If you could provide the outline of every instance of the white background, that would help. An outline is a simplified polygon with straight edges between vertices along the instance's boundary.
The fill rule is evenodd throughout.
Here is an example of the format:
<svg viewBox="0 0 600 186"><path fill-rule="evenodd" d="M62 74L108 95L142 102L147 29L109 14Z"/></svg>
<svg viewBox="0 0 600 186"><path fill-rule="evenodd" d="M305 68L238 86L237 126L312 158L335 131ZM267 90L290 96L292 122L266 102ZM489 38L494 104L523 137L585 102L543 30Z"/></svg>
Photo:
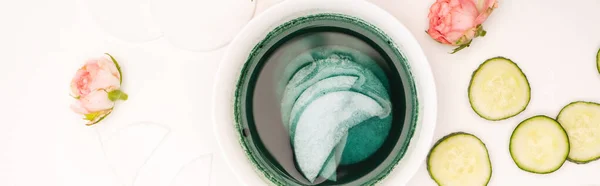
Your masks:
<svg viewBox="0 0 600 186"><path fill-rule="evenodd" d="M227 0L220 3L226 8L205 10L212 4L207 0L130 0L126 1L110 0L24 0L18 1L0 0L0 156L0 185L14 186L30 185L102 186L239 185L217 151L211 124L211 89L216 70L225 48L204 52L207 48L221 46L252 16L252 10L256 7L256 16L278 0L256 0L256 4L241 0ZM596 69L594 58L600 44L600 1L594 0L567 1L561 0L504 0L484 24L488 36L474 40L471 47L452 55L448 53L452 48L438 44L426 35L428 9L434 0L374 0L373 2L392 14L410 29L424 49L434 74L438 93L438 121L434 141L451 132L462 131L476 134L488 146L494 174L489 185L498 186L567 185L572 186L599 185L600 161L582 165L566 162L558 172L547 175L536 175L519 170L511 160L508 150L508 139L513 128L521 121L534 115L542 114L554 117L564 105L577 100L600 102L600 75ZM470 109L466 91L472 71L484 60L496 56L504 56L516 62L528 77L532 90L532 99L526 110L518 116L499 122L491 122L480 118ZM101 56L105 51L113 54L119 61L123 69L123 90L130 95L130 100L118 104L113 114L95 127L89 127L69 110L69 81L86 58ZM435 185L423 165L409 185L414 186ZM215 38L201 38L203 27L215 20L223 24ZM96 15L106 15L109 20L98 20ZM194 42L204 39L211 42Z"/></svg>

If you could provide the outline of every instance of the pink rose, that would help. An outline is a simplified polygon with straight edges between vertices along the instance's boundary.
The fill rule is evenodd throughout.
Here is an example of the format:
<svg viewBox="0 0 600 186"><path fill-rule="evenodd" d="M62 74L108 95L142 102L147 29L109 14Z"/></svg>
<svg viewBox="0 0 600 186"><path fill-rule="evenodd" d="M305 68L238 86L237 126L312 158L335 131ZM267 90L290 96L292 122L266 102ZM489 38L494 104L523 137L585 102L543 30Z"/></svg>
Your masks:
<svg viewBox="0 0 600 186"><path fill-rule="evenodd" d="M103 89L106 90L115 90L120 88L120 75L115 63L109 59L104 57L102 58L93 59L87 61L85 65L78 70L75 76L72 80L71 85L71 90L74 97L85 96L95 90Z"/></svg>
<svg viewBox="0 0 600 186"><path fill-rule="evenodd" d="M429 19L429 28L427 32L432 38L441 43L456 46L460 46L451 53L454 53L464 48L469 46L473 38L480 36L485 36L486 32L481 25L497 6L496 0L437 0L431 7L428 17Z"/></svg>
<svg viewBox="0 0 600 186"><path fill-rule="evenodd" d="M121 84L121 75L118 64L114 58L107 53L107 57L100 58L89 60L76 73L71 82L71 94L77 100L71 105L71 109L77 113L85 116L84 119L88 121L87 125L92 125L98 122L111 113L114 107L114 103L118 100L126 100L128 96L120 90Z"/></svg>

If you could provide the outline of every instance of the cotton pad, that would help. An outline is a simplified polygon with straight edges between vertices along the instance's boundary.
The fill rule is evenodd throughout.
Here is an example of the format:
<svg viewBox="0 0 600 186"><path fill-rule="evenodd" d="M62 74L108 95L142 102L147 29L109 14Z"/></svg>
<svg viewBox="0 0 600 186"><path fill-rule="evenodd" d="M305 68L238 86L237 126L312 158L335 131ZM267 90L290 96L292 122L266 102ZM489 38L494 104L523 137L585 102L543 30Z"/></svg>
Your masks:
<svg viewBox="0 0 600 186"><path fill-rule="evenodd" d="M336 167L341 164L352 164L365 160L379 149L385 140L391 127L391 103L388 93L387 78L371 58L353 49L336 46L329 46L312 49L298 56L289 66L302 67L295 71L285 70L293 73L282 94L281 109L283 124L289 132L297 165L304 176L312 182L319 176L334 180Z"/></svg>

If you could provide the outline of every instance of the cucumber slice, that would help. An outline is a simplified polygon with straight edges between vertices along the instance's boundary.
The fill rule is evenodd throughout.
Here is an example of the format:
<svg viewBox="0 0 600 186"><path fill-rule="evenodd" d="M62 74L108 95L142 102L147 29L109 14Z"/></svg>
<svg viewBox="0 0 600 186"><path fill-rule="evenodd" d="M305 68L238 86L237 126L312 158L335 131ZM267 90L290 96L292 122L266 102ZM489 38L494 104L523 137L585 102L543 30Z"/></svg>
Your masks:
<svg viewBox="0 0 600 186"><path fill-rule="evenodd" d="M560 123L567 133L569 137L571 150L568 156L569 161L580 164L591 162L600 158L600 106L598 103L578 101L569 104L562 109L557 117L557 121Z"/></svg>
<svg viewBox="0 0 600 186"><path fill-rule="evenodd" d="M546 116L539 115L527 119L523 121L516 127L511 136L509 147L511 156L513 160L519 168L528 172L543 174L551 173L559 169L565 162L570 149L569 140L567 134L560 124L553 119Z"/></svg>
<svg viewBox="0 0 600 186"><path fill-rule="evenodd" d="M491 177L492 169L487 149L484 143L478 138L472 134L461 132L456 132L448 135L440 139L433 147L430 151L427 160L427 168L430 176L439 186L482 186L487 185Z"/></svg>
<svg viewBox="0 0 600 186"><path fill-rule="evenodd" d="M600 74L600 50L599 48L596 56L596 59L597 69Z"/></svg>
<svg viewBox="0 0 600 186"><path fill-rule="evenodd" d="M502 57L496 57L487 60L478 67L473 73L471 81L468 90L469 101L473 110L481 117L488 120L495 121L506 119L516 115L525 110L530 100L530 88L529 83L525 75L517 65L509 59Z"/></svg>

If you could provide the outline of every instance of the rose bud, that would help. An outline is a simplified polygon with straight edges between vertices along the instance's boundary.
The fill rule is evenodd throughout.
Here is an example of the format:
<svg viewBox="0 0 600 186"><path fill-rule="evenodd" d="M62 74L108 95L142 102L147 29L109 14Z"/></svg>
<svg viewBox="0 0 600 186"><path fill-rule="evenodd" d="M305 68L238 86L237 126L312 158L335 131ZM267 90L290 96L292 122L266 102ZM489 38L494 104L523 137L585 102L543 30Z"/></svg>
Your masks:
<svg viewBox="0 0 600 186"><path fill-rule="evenodd" d="M486 35L486 32L483 28L482 24L497 6L498 6L496 0L438 0L430 7L430 11L428 16L429 20L429 29L426 31L432 38L440 43L455 46L459 46L451 52L454 53L469 46L473 38Z"/></svg>
<svg viewBox="0 0 600 186"><path fill-rule="evenodd" d="M77 113L83 115L84 119L88 121L87 125L92 125L97 123L111 113L117 100L127 100L128 95L120 90L122 79L120 68L116 60L108 54L106 54L107 56L95 59L88 60L83 67L78 70L71 82L71 95L77 100L71 105L71 109Z"/></svg>

